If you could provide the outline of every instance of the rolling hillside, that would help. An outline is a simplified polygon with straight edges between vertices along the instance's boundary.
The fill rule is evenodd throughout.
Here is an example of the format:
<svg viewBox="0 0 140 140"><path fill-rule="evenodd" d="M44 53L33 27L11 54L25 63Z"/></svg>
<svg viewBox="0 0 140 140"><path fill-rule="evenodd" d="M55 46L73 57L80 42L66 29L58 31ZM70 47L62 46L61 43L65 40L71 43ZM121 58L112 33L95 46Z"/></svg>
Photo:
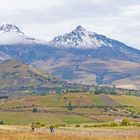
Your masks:
<svg viewBox="0 0 140 140"><path fill-rule="evenodd" d="M72 82L86 84L93 85L91 84L108 85L115 85L118 87L122 88L135 89L139 89L140 87L140 73L139 68L140 70L140 65L139 63L121 60L113 59L109 60L109 59L106 60L89 57L85 58L80 58L80 59L76 57L71 58L67 57L63 57L66 59L61 58L59 59L52 59L54 58L44 61L37 61L33 63L34 66L42 70L49 72L54 75L70 82Z"/></svg>
<svg viewBox="0 0 140 140"><path fill-rule="evenodd" d="M55 78L48 74L43 73L38 71L31 66L19 61L13 60L7 60L0 63L0 91L1 95L3 93L13 95L11 94L28 93L41 93L45 92L45 93L49 92L49 89L56 90L62 87L63 85L63 84L60 80Z"/></svg>
<svg viewBox="0 0 140 140"><path fill-rule="evenodd" d="M49 74L38 70L34 68L30 65L23 63L23 62L11 59L11 60L2 61L0 64L0 94L4 94L13 95L17 94L21 95L22 94L26 95L33 94L47 94L51 92L52 93L61 93L61 91L72 90L76 90L87 91L91 88L89 86L77 84L71 84L61 80Z"/></svg>
<svg viewBox="0 0 140 140"><path fill-rule="evenodd" d="M59 95L52 94L45 96L34 96L14 97L9 100L3 100L0 102L0 106L1 112L0 119L8 124L24 125L28 125L32 123L33 122L39 122L47 124L76 124L83 123L81 124L92 123L115 122L115 121L120 120L124 118L128 118L131 120L135 121L139 121L140 119L140 99L139 97L122 95L100 95L80 93L71 93L67 94L63 94ZM37 112L33 112L33 108L37 108Z"/></svg>

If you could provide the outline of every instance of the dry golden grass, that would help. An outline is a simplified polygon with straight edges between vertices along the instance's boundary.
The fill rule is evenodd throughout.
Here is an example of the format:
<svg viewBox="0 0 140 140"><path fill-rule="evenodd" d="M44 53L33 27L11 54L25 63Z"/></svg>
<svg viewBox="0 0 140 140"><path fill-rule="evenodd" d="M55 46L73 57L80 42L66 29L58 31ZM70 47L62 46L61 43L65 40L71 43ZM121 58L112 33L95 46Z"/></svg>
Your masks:
<svg viewBox="0 0 140 140"><path fill-rule="evenodd" d="M25 132L7 131L4 131L0 132L0 140L140 140L140 134L138 132L130 134L132 133L123 133L125 134L119 132L111 133L107 132L99 133L94 133L74 132L64 132L66 131L58 132L54 133L56 134L51 134L48 132Z"/></svg>

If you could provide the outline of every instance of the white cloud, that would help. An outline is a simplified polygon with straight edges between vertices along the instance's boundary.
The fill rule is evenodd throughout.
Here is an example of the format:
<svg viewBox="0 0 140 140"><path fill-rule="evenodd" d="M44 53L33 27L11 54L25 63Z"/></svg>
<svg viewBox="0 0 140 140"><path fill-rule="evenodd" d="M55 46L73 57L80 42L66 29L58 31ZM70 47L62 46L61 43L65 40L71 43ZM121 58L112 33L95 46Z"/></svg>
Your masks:
<svg viewBox="0 0 140 140"><path fill-rule="evenodd" d="M86 28L95 32L104 34L110 37L117 39L126 43L127 44L140 49L140 43L139 39L140 31L140 1L138 0L80 0L54 0L56 1L50 0L0 0L0 18L1 22L8 22L16 24L27 34L35 37L47 40L51 39L56 35L71 31L74 27L78 25L82 25Z"/></svg>

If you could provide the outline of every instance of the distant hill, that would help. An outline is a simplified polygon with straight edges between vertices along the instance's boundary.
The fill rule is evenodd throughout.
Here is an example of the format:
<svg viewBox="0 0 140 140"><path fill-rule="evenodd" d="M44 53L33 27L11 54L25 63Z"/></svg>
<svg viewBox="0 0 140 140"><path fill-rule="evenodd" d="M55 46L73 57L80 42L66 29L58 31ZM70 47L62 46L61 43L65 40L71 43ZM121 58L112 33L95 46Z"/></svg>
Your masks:
<svg viewBox="0 0 140 140"><path fill-rule="evenodd" d="M115 85L118 87L132 89L139 89L140 87L140 73L139 68L140 70L140 64L135 62L119 60L115 59L108 60L88 58L84 58L78 59L77 57L69 58L65 57L65 59L51 59L47 61L43 61L35 62L35 64L34 64L37 68L44 69L44 71L49 71L51 74L56 75L62 79L65 79L66 81L78 83L87 84L92 85L90 84L109 85Z"/></svg>
<svg viewBox="0 0 140 140"><path fill-rule="evenodd" d="M22 95L28 94L26 95L33 94L41 94L56 93L60 93L63 91L76 89L75 90L87 91L89 90L89 86L80 85L76 84L70 84L55 77L51 75L38 70L32 67L32 66L16 60L7 60L0 63L0 94L4 94L13 95L18 94Z"/></svg>
<svg viewBox="0 0 140 140"><path fill-rule="evenodd" d="M0 63L0 93L12 94L27 93L34 93L39 92L37 93L49 92L49 89L59 90L63 85L63 84L60 80L55 78L48 74L44 74L38 71L31 66L23 63L19 61L13 60L8 60Z"/></svg>

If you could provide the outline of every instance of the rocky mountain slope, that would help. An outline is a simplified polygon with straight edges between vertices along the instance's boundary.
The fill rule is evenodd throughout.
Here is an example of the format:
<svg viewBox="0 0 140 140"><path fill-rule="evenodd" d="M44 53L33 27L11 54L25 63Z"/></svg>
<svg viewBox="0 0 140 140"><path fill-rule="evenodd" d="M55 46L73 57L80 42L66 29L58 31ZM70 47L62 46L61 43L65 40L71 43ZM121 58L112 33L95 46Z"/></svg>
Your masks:
<svg viewBox="0 0 140 140"><path fill-rule="evenodd" d="M127 88L140 88L140 71L139 73L140 65L140 50L135 49L126 45L126 44L99 34L89 31L88 31L81 26L76 27L72 32L62 35L55 37L52 41L46 42L26 36L17 26L9 24L0 26L0 59L5 61L4 57L7 59L16 59L32 65L37 68L54 75L60 78L69 82L74 83L90 85L95 84L104 85L115 85Z"/></svg>

